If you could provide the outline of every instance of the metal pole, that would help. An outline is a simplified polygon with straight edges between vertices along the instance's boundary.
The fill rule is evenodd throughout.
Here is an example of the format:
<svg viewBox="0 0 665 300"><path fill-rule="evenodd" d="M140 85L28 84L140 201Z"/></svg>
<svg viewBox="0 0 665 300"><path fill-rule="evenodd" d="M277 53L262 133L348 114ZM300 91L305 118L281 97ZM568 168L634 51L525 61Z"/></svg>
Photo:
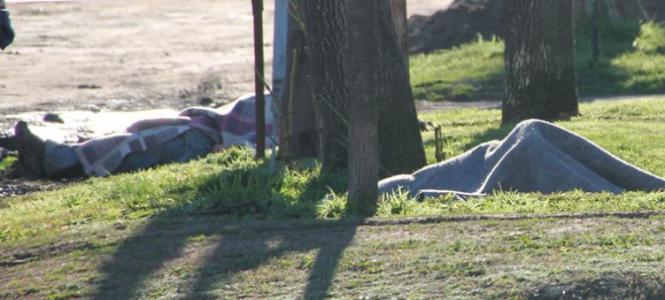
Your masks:
<svg viewBox="0 0 665 300"><path fill-rule="evenodd" d="M256 133L256 159L263 159L265 156L265 144L266 140L265 127L265 108L264 77L264 64L263 41L263 22L262 18L263 8L263 0L252 0L254 20L254 39L255 61L255 105L256 109L255 113Z"/></svg>
<svg viewBox="0 0 665 300"><path fill-rule="evenodd" d="M273 45L272 91L272 112L276 119L280 119L280 113L279 109L281 106L286 88L287 72L287 48L288 38L289 0L275 0L274 34Z"/></svg>

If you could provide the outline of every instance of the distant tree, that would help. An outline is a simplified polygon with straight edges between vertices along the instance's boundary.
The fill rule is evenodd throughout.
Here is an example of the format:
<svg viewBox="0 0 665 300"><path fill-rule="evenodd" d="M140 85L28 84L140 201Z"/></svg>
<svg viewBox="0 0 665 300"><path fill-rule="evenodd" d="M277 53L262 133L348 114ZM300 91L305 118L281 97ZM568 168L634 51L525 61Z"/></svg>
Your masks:
<svg viewBox="0 0 665 300"><path fill-rule="evenodd" d="M506 97L503 103L502 123L510 123L532 118L551 120L570 117L578 114L578 98L576 82L573 31L572 0L506 0L506 6L509 19L509 26L506 37L505 61L506 73Z"/></svg>

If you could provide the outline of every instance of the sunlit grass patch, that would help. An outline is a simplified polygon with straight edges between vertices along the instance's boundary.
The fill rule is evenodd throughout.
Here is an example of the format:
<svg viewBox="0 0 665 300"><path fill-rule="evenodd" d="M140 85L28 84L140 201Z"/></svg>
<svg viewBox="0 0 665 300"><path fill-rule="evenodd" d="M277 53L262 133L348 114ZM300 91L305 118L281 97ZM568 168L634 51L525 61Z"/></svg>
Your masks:
<svg viewBox="0 0 665 300"><path fill-rule="evenodd" d="M641 24L636 21L618 21L602 20L600 30L600 55L598 61L594 62L591 55L590 28L590 20L582 20L576 33L576 65L578 86L581 96L588 96L650 94L665 92L665 28L661 23L649 22ZM450 49L442 50L427 54L419 54L411 57L411 81L415 98L421 100L451 100L455 101L478 100L502 100L504 93L503 79L504 75L503 41L495 38L487 40L479 37L477 41Z"/></svg>

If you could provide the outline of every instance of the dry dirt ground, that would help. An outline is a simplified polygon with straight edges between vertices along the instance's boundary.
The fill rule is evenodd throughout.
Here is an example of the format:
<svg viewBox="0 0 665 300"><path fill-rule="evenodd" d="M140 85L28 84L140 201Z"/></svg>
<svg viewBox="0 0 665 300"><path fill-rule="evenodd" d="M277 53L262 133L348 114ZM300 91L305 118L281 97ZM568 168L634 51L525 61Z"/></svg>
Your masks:
<svg viewBox="0 0 665 300"><path fill-rule="evenodd" d="M218 102L224 102L252 90L253 47L251 4L246 0L195 0L185 2L158 0L126 1L88 0L90 1L9 3L17 36L15 44L0 55L0 115L29 111L106 110L133 110L149 108L179 108L195 103L204 95ZM410 13L429 14L448 5L452 0L427 1L423 0L409 0ZM267 60L270 62L273 13L273 1L266 1L265 22Z"/></svg>
<svg viewBox="0 0 665 300"><path fill-rule="evenodd" d="M201 0L187 1L186 5L177 1L151 0L123 2L107 0L62 1L8 0L17 37L14 45L0 55L0 129L9 130L18 119L27 120L37 134L48 139L73 142L80 136L98 136L122 129L137 119L174 114L178 109L196 104L203 98L211 99L214 105L226 102L253 90L253 37L251 4L246 0ZM453 0L408 0L410 14L428 15L451 4ZM270 74L274 2L265 0L265 48L268 79ZM42 119L46 112L57 112L66 124L43 124ZM120 114L116 111L142 111L138 113Z"/></svg>

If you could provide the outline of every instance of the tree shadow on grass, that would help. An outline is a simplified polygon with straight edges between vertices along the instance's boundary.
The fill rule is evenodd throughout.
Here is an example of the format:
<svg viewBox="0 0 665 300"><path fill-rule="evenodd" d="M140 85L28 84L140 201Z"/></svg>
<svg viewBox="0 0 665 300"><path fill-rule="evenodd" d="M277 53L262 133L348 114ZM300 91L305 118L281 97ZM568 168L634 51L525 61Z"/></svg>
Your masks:
<svg viewBox="0 0 665 300"><path fill-rule="evenodd" d="M144 227L131 237L121 242L110 259L101 266L100 271L104 276L97 286L94 299L124 299L157 296L146 294L149 281L184 256L192 254L191 243L201 239L209 239L214 242L205 249L212 249L200 254L202 258L194 274L189 274L192 284L178 289L178 295L190 298L213 298L209 291L219 289L227 284L240 272L258 268L273 259L294 253L301 253L318 250L317 256L309 268L309 276L302 295L307 299L323 298L328 294L338 265L343 253L353 240L357 229L358 220L322 221L314 219L315 211L305 207L295 207L302 220L289 219L268 221L264 220L243 220L208 214L259 215L265 214L267 210L276 209L286 211L310 200L312 207L320 198L304 198L322 196L321 186L326 179L318 177L310 180L298 199L281 202L274 200L282 197L273 189L241 192L240 187L256 180L273 180L268 183L274 187L285 183L281 180L262 176L278 176L273 174L261 174L270 166L264 165L221 173L208 179L202 186L199 197L222 196L234 196L214 189L216 183L232 180L240 185L235 193L248 198L241 199L236 207L229 206L229 211L219 206L206 206L206 216L183 213L189 209L181 207L166 211L149 219ZM265 198L273 201L248 201L252 197L267 191ZM219 201L224 205L232 205L227 201ZM158 280L169 286L169 281Z"/></svg>

